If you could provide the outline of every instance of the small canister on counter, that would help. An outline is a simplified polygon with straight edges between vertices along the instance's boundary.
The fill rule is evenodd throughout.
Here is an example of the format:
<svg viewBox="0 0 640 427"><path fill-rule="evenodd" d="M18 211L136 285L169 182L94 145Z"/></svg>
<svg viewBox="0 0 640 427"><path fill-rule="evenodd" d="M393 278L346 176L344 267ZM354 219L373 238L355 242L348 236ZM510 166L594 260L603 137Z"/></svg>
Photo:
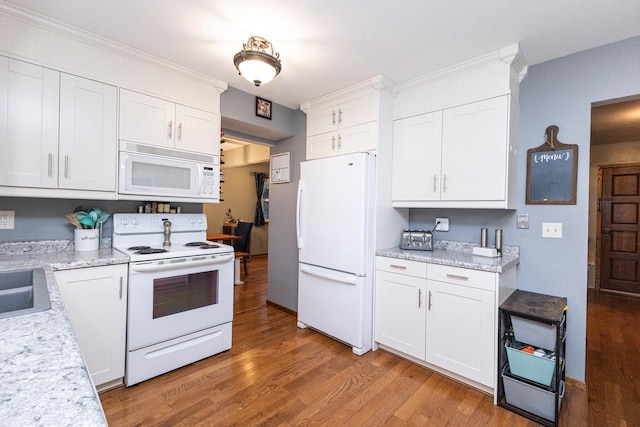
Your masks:
<svg viewBox="0 0 640 427"><path fill-rule="evenodd" d="M487 247L488 243L488 229L486 228L481 228L481 237L480 246L484 248Z"/></svg>
<svg viewBox="0 0 640 427"><path fill-rule="evenodd" d="M503 229L496 229L495 232L495 246L499 257L500 256L502 255L502 241L503 237L502 233Z"/></svg>

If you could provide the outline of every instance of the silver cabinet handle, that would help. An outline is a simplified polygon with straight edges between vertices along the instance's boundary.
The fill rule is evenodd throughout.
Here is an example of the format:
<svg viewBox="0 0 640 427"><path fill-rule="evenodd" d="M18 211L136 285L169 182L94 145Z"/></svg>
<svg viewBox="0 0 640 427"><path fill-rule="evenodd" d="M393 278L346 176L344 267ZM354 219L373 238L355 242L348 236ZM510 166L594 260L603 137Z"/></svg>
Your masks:
<svg viewBox="0 0 640 427"><path fill-rule="evenodd" d="M339 112L338 119L338 123L342 123L342 111L340 107Z"/></svg>
<svg viewBox="0 0 640 427"><path fill-rule="evenodd" d="M418 289L419 293L418 294L418 308L421 308L422 291L421 289L420 289Z"/></svg>
<svg viewBox="0 0 640 427"><path fill-rule="evenodd" d="M340 134L338 137L338 149L341 149L342 145L341 140L342 142L342 138Z"/></svg>
<svg viewBox="0 0 640 427"><path fill-rule="evenodd" d="M181 141L182 137L182 124L181 122L178 126L178 140Z"/></svg>
<svg viewBox="0 0 640 427"><path fill-rule="evenodd" d="M120 276L119 283L119 299L122 300L123 292L123 278L124 277Z"/></svg>
<svg viewBox="0 0 640 427"><path fill-rule="evenodd" d="M65 163L64 168L65 166L64 174L64 178L68 178L69 160L69 156L67 155L65 155Z"/></svg>
<svg viewBox="0 0 640 427"><path fill-rule="evenodd" d="M335 150L336 146L335 148L335 136L332 136L332 150Z"/></svg>
<svg viewBox="0 0 640 427"><path fill-rule="evenodd" d="M53 154L49 152L48 157L48 176L51 177L52 175L53 158Z"/></svg>
<svg viewBox="0 0 640 427"><path fill-rule="evenodd" d="M446 192L447 186L447 177L445 173L443 176L443 192Z"/></svg>
<svg viewBox="0 0 640 427"><path fill-rule="evenodd" d="M406 266L398 265L391 264L390 266L391 268L395 268L405 270L408 268Z"/></svg>
<svg viewBox="0 0 640 427"><path fill-rule="evenodd" d="M172 137L172 132L173 122L171 121L169 121L168 126L168 138L171 139Z"/></svg>
<svg viewBox="0 0 640 427"><path fill-rule="evenodd" d="M433 180L433 192L435 193L437 190L437 177L434 173Z"/></svg>
<svg viewBox="0 0 640 427"><path fill-rule="evenodd" d="M469 280L469 278L465 276L454 275L452 274L446 274L447 278L455 279L459 280L463 280L465 281Z"/></svg>
<svg viewBox="0 0 640 427"><path fill-rule="evenodd" d="M332 124L335 125L336 123L336 115L335 110L332 110Z"/></svg>
<svg viewBox="0 0 640 427"><path fill-rule="evenodd" d="M432 293L430 290L428 293L428 310L431 310L432 304Z"/></svg>

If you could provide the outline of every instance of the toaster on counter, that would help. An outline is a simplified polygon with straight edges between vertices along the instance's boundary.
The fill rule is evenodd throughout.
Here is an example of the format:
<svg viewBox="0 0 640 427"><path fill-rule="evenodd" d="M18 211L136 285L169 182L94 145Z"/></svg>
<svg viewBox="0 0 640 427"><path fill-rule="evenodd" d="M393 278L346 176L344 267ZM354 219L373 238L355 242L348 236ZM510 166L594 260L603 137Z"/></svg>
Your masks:
<svg viewBox="0 0 640 427"><path fill-rule="evenodd" d="M405 230L402 234L400 246L401 249L412 250L418 250L429 251L433 250L433 235L431 231L417 230Z"/></svg>

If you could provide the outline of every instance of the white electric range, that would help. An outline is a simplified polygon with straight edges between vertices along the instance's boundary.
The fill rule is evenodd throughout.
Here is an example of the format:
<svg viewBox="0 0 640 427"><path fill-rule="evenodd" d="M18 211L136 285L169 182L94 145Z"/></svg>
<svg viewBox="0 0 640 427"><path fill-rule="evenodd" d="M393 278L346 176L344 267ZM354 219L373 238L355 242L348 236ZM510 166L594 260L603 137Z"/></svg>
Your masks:
<svg viewBox="0 0 640 427"><path fill-rule="evenodd" d="M205 214L113 214L113 247L130 256L129 275L127 337L127 350L125 383L129 386L231 348L231 332L233 313L233 294L234 254L232 246L206 241L207 220Z"/></svg>

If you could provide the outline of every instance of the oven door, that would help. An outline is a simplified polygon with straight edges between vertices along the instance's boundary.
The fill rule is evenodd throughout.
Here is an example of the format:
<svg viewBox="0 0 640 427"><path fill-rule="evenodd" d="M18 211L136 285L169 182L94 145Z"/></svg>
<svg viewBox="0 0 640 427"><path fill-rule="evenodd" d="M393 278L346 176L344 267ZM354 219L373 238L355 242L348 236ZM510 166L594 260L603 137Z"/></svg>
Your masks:
<svg viewBox="0 0 640 427"><path fill-rule="evenodd" d="M131 351L174 338L232 321L233 315L233 253L197 256L142 262L131 262L130 267L128 309L128 338L127 349Z"/></svg>

